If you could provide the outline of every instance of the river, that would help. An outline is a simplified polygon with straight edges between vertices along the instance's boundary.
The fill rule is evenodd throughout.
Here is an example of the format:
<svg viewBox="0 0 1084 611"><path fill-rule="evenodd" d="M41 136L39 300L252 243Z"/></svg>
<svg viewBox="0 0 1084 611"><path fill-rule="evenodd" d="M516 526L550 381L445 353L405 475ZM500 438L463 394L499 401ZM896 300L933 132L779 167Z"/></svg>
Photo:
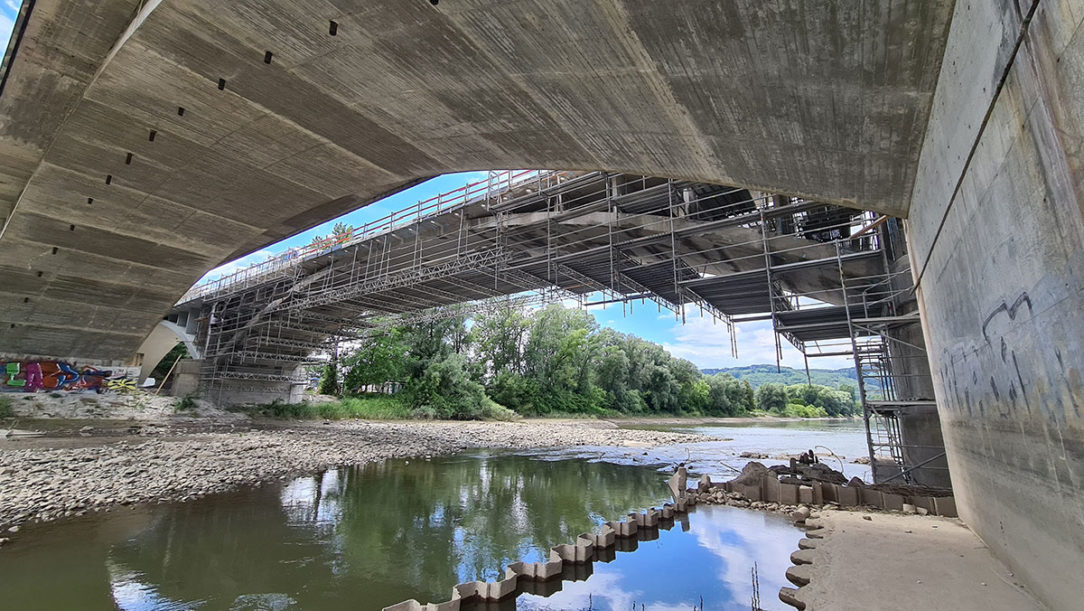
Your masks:
<svg viewBox="0 0 1084 611"><path fill-rule="evenodd" d="M678 460L693 462L694 470L722 475L746 461L735 458L743 450L790 453L821 444L847 456L862 443L859 430L833 423L787 423L783 426L693 426L721 441L656 448L591 448L523 453L478 452L428 460L393 460L307 476L182 503L137 506L49 524L24 526L17 543L0 551L0 589L5 609L114 609L148 611L191 609L376 609L410 598L437 603L449 599L453 584L474 579L494 580L508 562L544 560L551 545L573 541L577 533L597 530L602 522L664 502L664 473ZM638 552L621 551L561 584L560 590L524 595L501 606L507 609L629 609L633 602L647 609L690 609L702 599L706 609L748 609L752 592L751 569L756 562L765 609L779 608L775 595L801 532L779 516L728 507L699 507L673 528L634 545Z"/></svg>

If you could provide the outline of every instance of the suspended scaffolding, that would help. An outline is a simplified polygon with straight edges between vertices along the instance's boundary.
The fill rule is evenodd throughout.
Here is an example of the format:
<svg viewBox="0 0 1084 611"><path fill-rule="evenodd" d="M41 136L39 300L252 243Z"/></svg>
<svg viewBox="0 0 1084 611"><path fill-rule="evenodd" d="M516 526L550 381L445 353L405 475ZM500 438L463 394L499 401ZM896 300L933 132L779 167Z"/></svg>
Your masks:
<svg viewBox="0 0 1084 611"><path fill-rule="evenodd" d="M300 365L321 361L340 341L361 340L391 324L453 316L505 305L510 295L534 304L561 299L584 307L621 304L623 311L651 302L683 323L693 312L724 325L736 357L735 323L770 320L775 331L777 366L782 358L782 338L810 357L853 357L875 474L894 473L907 480L917 454L901 436L898 417L930 402L911 391L924 382L900 376L929 376L919 340L900 330L918 322L909 306L910 278L902 252L899 223L873 214L783 195L685 181L599 172L518 171L492 174L486 179L360 227L192 289L176 306L175 316L198 317L197 345L204 346L202 384L210 391L231 379L303 385Z"/></svg>

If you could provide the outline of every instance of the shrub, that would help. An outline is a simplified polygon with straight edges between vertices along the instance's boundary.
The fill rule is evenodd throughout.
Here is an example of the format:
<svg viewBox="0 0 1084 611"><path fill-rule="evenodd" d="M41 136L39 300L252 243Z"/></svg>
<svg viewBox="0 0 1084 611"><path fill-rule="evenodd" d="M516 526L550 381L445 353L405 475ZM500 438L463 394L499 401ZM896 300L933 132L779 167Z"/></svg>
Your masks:
<svg viewBox="0 0 1084 611"><path fill-rule="evenodd" d="M788 403L781 414L786 417L809 418L827 417L828 413L822 408L814 406L809 406L796 403Z"/></svg>
<svg viewBox="0 0 1084 611"><path fill-rule="evenodd" d="M177 412L189 410L198 407L195 395L189 394L177 401L174 408Z"/></svg>
<svg viewBox="0 0 1084 611"><path fill-rule="evenodd" d="M11 418L15 416L14 411L12 405L11 399L6 397L0 397L0 418Z"/></svg>
<svg viewBox="0 0 1084 611"><path fill-rule="evenodd" d="M484 387L468 378L462 357L456 354L451 354L439 360L433 361L418 378L413 379L407 386L405 392L414 408L427 408L433 410L437 417L457 420L478 419L483 417L486 398Z"/></svg>

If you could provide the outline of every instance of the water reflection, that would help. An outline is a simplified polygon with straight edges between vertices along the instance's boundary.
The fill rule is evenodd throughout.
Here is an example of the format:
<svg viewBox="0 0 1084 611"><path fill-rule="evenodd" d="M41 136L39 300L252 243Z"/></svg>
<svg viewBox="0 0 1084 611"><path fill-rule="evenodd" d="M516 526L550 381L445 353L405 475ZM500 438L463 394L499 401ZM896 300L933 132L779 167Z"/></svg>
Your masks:
<svg viewBox="0 0 1084 611"><path fill-rule="evenodd" d="M0 585L6 609L120 609L124 611L199 609L256 610L378 608L410 598L428 601L446 601L454 584L475 579L495 580L510 561L543 561L552 545L573 541L577 534L664 500L663 474L651 467L573 460L539 460L523 456L482 454L424 461L393 461L326 473L183 504L144 506L50 525L24 528L19 542L0 552ZM632 599L653 609L690 608L702 595L709 608L748 608L749 566L760 562L762 590L773 593L800 534L784 522L762 514L722 507L700 509L673 528L624 542L592 567L569 568L569 576L581 581L539 585L535 594L520 597L520 609L563 608L628 609Z"/></svg>
<svg viewBox="0 0 1084 611"><path fill-rule="evenodd" d="M408 598L446 600L454 583L473 579L494 579L509 561L543 559L551 545L571 541L578 533L595 529L599 523L663 501L662 476L652 469L569 460L542 462L519 456L477 455L427 461L395 461L342 470L184 504L148 506L24 530L18 543L0 553L0 584L6 608L21 609L267 609L376 609Z"/></svg>
<svg viewBox="0 0 1084 611"><path fill-rule="evenodd" d="M755 562L758 567L760 590L765 600L771 600L781 586L786 585L783 577L789 563L788 558L802 534L780 517L727 507L698 507L689 517L686 529L659 530L654 541L640 541L635 555L619 553L611 563L594 563L591 575L583 581L565 582L559 591L545 596L524 594L519 597L516 608L520 610L583 609L625 611L631 608L660 611L698 609L749 609L752 592L751 570Z"/></svg>

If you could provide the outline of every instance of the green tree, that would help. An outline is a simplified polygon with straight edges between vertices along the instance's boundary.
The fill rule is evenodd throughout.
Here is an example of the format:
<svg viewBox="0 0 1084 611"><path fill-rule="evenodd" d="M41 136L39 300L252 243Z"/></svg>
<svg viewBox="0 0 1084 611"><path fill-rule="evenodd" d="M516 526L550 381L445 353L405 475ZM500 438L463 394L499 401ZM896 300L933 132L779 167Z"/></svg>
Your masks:
<svg viewBox="0 0 1084 611"><path fill-rule="evenodd" d="M488 374L493 376L509 372L517 374L523 374L523 350L527 335L531 327L531 319L526 316L522 308L510 306L476 316L471 331L473 336L478 359Z"/></svg>
<svg viewBox="0 0 1084 611"><path fill-rule="evenodd" d="M353 226L340 221L333 226L332 231L328 236L322 236L318 235L314 236L309 246L317 248L328 248L348 239L355 229Z"/></svg>
<svg viewBox="0 0 1084 611"><path fill-rule="evenodd" d="M338 395L340 391L338 379L338 368L337 359L332 358L325 364L318 387L318 393L326 395Z"/></svg>
<svg viewBox="0 0 1084 611"><path fill-rule="evenodd" d="M756 390L756 405L758 410L769 412L782 413L786 406L787 402L787 394L784 386L780 384L769 383L761 386Z"/></svg>
<svg viewBox="0 0 1084 611"><path fill-rule="evenodd" d="M342 362L347 371L343 378L343 387L346 392L356 392L363 387L373 385L380 385L390 382L401 382L405 374L408 347L403 338L403 328L392 327L383 330L365 340L362 346L342 358Z"/></svg>

